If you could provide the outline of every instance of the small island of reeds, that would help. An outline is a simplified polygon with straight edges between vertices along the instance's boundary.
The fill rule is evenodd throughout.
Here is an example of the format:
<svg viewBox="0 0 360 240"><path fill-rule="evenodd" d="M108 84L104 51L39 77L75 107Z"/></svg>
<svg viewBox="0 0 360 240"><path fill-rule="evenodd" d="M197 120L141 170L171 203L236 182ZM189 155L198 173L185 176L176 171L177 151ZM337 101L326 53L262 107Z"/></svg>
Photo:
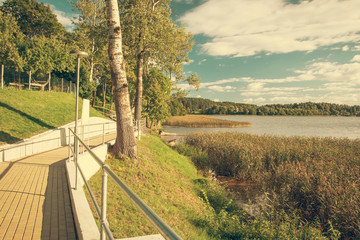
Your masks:
<svg viewBox="0 0 360 240"><path fill-rule="evenodd" d="M204 115L187 115L183 116L176 116L170 117L168 121L164 124L171 126L189 127L200 128L228 128L247 127L251 125L249 122L242 122L234 121L219 119L212 118L208 116Z"/></svg>

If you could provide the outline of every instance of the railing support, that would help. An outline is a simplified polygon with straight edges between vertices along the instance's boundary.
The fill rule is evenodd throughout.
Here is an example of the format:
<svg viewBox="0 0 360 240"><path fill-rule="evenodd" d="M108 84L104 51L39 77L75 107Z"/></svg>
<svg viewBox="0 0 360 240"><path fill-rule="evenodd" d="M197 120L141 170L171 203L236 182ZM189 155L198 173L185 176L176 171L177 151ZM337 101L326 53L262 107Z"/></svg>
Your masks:
<svg viewBox="0 0 360 240"><path fill-rule="evenodd" d="M71 156L71 136L70 127L68 132L69 132L68 142L69 140L68 144L69 148L68 149L68 162L70 162Z"/></svg>
<svg viewBox="0 0 360 240"><path fill-rule="evenodd" d="M101 202L102 200L101 211L101 240L106 240L106 233L104 227L104 225L107 225L106 215L107 203L107 174L104 168L102 168L102 195Z"/></svg>
<svg viewBox="0 0 360 240"><path fill-rule="evenodd" d="M102 144L104 144L105 140L105 123L103 123L103 133L102 140Z"/></svg>
<svg viewBox="0 0 360 240"><path fill-rule="evenodd" d="M79 149L79 140L77 137L74 144L76 149L75 150L75 160L74 158L75 162L74 162L75 164L75 190L77 190L78 184L78 165Z"/></svg>
<svg viewBox="0 0 360 240"><path fill-rule="evenodd" d="M2 154L2 162L5 162L5 149L3 149Z"/></svg>

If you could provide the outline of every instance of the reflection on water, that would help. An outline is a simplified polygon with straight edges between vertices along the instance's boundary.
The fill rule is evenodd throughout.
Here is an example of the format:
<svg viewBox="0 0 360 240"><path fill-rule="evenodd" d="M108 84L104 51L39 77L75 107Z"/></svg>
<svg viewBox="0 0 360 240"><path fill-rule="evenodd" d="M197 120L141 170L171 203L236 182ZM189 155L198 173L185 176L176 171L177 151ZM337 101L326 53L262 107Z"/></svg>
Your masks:
<svg viewBox="0 0 360 240"><path fill-rule="evenodd" d="M189 133L198 131L211 132L240 132L263 135L264 134L282 136L306 136L329 137L346 137L351 139L360 138L360 117L340 117L330 116L332 117L313 116L309 117L305 116L255 116L213 115L214 118L251 123L251 127L233 128L188 128L182 127L164 126L164 130L167 132L178 133ZM168 137L169 139L173 139L176 137Z"/></svg>
<svg viewBox="0 0 360 240"><path fill-rule="evenodd" d="M227 189L233 194L234 200L238 207L246 211L249 215L253 216L257 216L260 214L261 208L265 205L267 200L266 196L263 192L262 185L251 184L247 183L241 182L233 178L228 177L218 176L219 183Z"/></svg>

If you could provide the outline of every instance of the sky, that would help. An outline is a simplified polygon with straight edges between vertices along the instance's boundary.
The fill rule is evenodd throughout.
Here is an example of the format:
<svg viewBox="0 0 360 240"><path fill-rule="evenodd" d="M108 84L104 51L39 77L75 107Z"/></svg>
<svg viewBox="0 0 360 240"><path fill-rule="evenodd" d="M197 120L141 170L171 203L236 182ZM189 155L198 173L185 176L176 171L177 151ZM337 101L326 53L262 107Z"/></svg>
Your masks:
<svg viewBox="0 0 360 240"><path fill-rule="evenodd" d="M196 91L185 83L178 83L178 86L188 91L188 96L205 98L217 101L227 101L260 105L308 102L323 102L354 105L360 105L360 0L194 0L172 0L172 16L190 32L194 35L195 44L192 51L189 55L190 62L184 65L184 74L189 75L196 72L201 79L200 90ZM70 31L73 27L71 19L78 14L72 11L72 6L65 0L37 0L49 4L61 23Z"/></svg>

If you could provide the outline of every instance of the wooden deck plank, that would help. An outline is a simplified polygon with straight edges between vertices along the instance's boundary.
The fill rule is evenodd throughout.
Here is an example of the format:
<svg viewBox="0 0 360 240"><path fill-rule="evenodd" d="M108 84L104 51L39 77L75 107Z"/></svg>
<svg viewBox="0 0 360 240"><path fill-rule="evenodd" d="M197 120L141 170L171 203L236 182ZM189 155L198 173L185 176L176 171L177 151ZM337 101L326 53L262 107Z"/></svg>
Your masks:
<svg viewBox="0 0 360 240"><path fill-rule="evenodd" d="M34 196L34 190L36 187L37 182L39 177L40 167L36 166L38 167L34 167L33 173L34 172L33 176L29 181L27 184L28 188L24 192L21 197L21 201L20 201L16 210L10 226L9 228L15 230L12 232L8 231L5 236L5 240L7 238L12 239L10 238L17 239L23 239L23 235L28 217Z"/></svg>
<svg viewBox="0 0 360 240"><path fill-rule="evenodd" d="M8 195L2 209L0 213L0 216L3 216L3 220L1 224L0 231L0 238L5 239L12 239L10 238L5 238L6 233L9 231L14 231L14 226L10 226L16 210L21 199L22 193L22 192L26 191L27 182L29 181L34 174L34 173L31 172L31 168L27 169L25 167L24 171L28 173L23 175L21 171L17 172L21 174L15 174L14 168L12 168L9 172L10 176L14 176L12 177L15 178L17 177L14 175L20 176L24 176L23 181L21 181L17 182L17 184L13 186L12 185L8 186L13 188L9 188L5 191L2 193Z"/></svg>

